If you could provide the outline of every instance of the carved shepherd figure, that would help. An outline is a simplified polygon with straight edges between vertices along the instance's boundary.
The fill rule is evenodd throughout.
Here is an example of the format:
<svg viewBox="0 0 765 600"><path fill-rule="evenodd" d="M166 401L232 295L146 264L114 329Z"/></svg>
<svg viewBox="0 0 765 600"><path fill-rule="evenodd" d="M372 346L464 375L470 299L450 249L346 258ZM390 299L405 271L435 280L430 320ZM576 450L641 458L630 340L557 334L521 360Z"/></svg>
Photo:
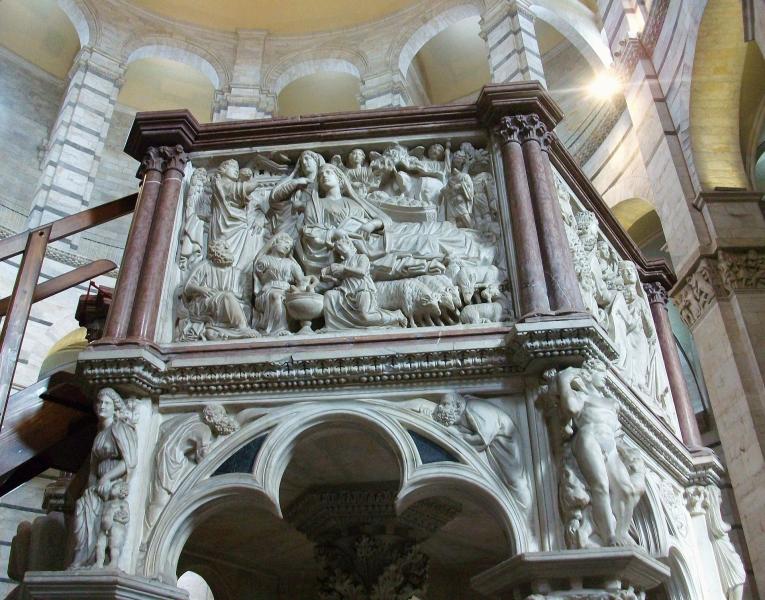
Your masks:
<svg viewBox="0 0 765 600"><path fill-rule="evenodd" d="M98 418L98 432L92 446L88 486L76 504L74 525L75 549L72 567L83 567L93 565L96 559L96 549L102 523L102 514L105 503L113 500L124 501L124 497L112 498L112 487L119 482L129 484L131 471L136 466L137 448L137 435L134 425L127 413L127 406L119 394L112 388L104 388L98 393L95 405L95 411ZM119 553L116 549L110 550L113 567ZM116 530L114 538L119 536Z"/></svg>

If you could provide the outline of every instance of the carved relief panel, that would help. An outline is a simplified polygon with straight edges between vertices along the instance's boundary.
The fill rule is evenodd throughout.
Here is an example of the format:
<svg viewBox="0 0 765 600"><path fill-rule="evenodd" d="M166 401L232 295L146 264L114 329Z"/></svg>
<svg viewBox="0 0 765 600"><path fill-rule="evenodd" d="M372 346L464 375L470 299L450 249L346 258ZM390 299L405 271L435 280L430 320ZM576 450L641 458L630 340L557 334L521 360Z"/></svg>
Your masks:
<svg viewBox="0 0 765 600"><path fill-rule="evenodd" d="M396 143L380 144L371 149L340 148L243 155L235 159L202 159L187 177L176 262L177 274L173 321L174 341L201 341L319 333L342 330L467 325L505 321L512 317L512 303L498 215L497 192L488 151L465 141L453 150L450 142L409 147Z"/></svg>
<svg viewBox="0 0 765 600"><path fill-rule="evenodd" d="M556 175L556 186L566 232L573 255L576 272L586 309L608 334L619 355L614 364L627 382L663 416L672 405L667 376L647 298L634 263L621 258L615 249L602 233L596 215L582 206L560 176Z"/></svg>

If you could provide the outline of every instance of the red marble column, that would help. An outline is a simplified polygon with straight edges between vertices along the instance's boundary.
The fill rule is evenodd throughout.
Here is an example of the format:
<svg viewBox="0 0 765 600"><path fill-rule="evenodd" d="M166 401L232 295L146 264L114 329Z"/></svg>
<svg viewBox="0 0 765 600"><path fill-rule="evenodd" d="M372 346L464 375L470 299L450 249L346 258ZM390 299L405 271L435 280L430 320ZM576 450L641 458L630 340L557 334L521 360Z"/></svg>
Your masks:
<svg viewBox="0 0 765 600"><path fill-rule="evenodd" d="M678 419L682 437L685 444L692 448L702 447L702 440L681 366L680 359L674 336L671 329L667 307L668 296L666 291L661 283L643 283L648 299L668 377L671 392Z"/></svg>
<svg viewBox="0 0 765 600"><path fill-rule="evenodd" d="M159 151L164 161L164 169L162 181L152 221L145 253L145 258L136 290L134 303L127 337L153 341L155 333L168 260L168 256L173 238L173 230L185 167L188 158L181 145L173 147L162 146Z"/></svg>
<svg viewBox="0 0 765 600"><path fill-rule="evenodd" d="M106 343L125 337L127 333L150 230L162 178L163 161L157 148L149 147L138 171L143 180L139 197L134 213L123 256L113 299L110 308L101 342Z"/></svg>
<svg viewBox="0 0 765 600"><path fill-rule="evenodd" d="M519 284L521 318L550 313L550 307L531 195L521 142L522 118L517 116L502 117L495 131L501 142L501 150L507 196L509 205Z"/></svg>
<svg viewBox="0 0 765 600"><path fill-rule="evenodd" d="M585 312L584 305L576 276L572 255L565 232L561 211L552 181L552 170L548 154L551 134L536 113L519 117L522 122L521 137L523 152L535 215L550 305L553 311L561 313Z"/></svg>

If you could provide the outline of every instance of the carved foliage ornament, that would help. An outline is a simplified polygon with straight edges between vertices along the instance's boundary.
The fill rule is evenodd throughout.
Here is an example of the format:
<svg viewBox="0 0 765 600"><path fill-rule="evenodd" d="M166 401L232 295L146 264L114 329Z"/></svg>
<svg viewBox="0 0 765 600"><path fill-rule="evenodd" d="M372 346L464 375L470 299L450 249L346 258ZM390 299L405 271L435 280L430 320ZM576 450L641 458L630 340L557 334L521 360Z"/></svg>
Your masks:
<svg viewBox="0 0 765 600"><path fill-rule="evenodd" d="M552 132L548 131L547 127L537 114L533 113L531 114L506 116L501 118L494 131L504 143L508 143L512 142L521 144L528 141L537 141L544 150L548 150L554 138Z"/></svg>

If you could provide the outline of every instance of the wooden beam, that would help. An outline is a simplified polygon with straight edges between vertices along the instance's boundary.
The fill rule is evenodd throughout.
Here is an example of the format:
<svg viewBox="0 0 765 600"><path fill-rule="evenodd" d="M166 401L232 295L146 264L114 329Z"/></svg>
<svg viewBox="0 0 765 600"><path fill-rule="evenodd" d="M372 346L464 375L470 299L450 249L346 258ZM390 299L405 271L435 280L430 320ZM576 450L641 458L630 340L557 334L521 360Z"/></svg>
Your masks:
<svg viewBox="0 0 765 600"><path fill-rule="evenodd" d="M33 303L44 299L89 280L104 274L116 268L116 264L110 260L101 259L77 268L62 275L55 277L36 286L34 290L32 301ZM11 297L0 299L0 317L5 316L9 308Z"/></svg>
<svg viewBox="0 0 765 600"><path fill-rule="evenodd" d="M0 433L1 431L13 378L31 307L34 290L40 273L51 230L51 225L33 231L28 234L23 256L10 301L10 306L0 334Z"/></svg>
<svg viewBox="0 0 765 600"><path fill-rule="evenodd" d="M84 230L134 212L138 194L134 193L118 199L57 220L45 226L51 228L49 240L51 242L64 238ZM13 257L23 252L26 244L27 236L37 230L30 230L9 237L0 241L0 261Z"/></svg>

